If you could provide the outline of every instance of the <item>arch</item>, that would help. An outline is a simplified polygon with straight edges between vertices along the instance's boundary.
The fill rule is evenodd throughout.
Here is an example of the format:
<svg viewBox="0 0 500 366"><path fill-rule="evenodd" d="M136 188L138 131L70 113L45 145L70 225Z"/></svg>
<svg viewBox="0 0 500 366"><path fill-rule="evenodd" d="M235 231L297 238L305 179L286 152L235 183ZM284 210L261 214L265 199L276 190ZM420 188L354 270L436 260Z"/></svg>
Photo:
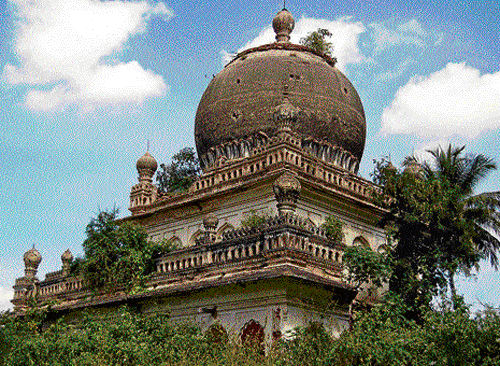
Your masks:
<svg viewBox="0 0 500 366"><path fill-rule="evenodd" d="M264 342L264 328L256 321L252 319L244 325L242 329L240 338L243 345L261 348L263 352Z"/></svg>
<svg viewBox="0 0 500 366"><path fill-rule="evenodd" d="M386 244L384 244L380 245L377 249L377 251L379 254L383 254L387 253L387 250L388 248Z"/></svg>
<svg viewBox="0 0 500 366"><path fill-rule="evenodd" d="M204 233L203 232L203 231L199 229L192 235L189 241L189 246L192 246L196 245L196 240L202 237Z"/></svg>
<svg viewBox="0 0 500 366"><path fill-rule="evenodd" d="M217 230L216 235L217 240L220 240L225 232L232 230L234 230L234 226L230 224L226 223L225 223Z"/></svg>
<svg viewBox="0 0 500 366"><path fill-rule="evenodd" d="M355 246L360 245L358 246L363 246L369 248L370 248L369 242L362 236L357 236L353 241L352 245Z"/></svg>
<svg viewBox="0 0 500 366"><path fill-rule="evenodd" d="M174 235L167 240L164 239L162 242L162 246L164 246L169 249L176 248L182 248L183 245L181 239L178 237Z"/></svg>
<svg viewBox="0 0 500 366"><path fill-rule="evenodd" d="M222 325L218 323L214 323L209 327L205 333L206 336L209 342L219 344L224 344L228 343L229 339L228 334L226 330Z"/></svg>

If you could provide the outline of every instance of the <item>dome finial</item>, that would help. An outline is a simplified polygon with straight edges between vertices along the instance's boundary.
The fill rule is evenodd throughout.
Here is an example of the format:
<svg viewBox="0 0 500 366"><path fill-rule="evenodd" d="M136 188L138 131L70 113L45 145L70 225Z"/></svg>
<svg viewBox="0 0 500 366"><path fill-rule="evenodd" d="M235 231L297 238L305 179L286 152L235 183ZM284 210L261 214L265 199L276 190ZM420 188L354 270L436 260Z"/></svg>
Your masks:
<svg viewBox="0 0 500 366"><path fill-rule="evenodd" d="M284 8L274 17L272 25L274 30L276 34L276 41L282 43L290 43L290 34L294 28L295 24L294 19L292 15L285 7L286 3L284 1Z"/></svg>
<svg viewBox="0 0 500 366"><path fill-rule="evenodd" d="M153 176L157 170L158 164L154 157L148 151L136 162L136 167L139 174L139 180L142 181L151 183Z"/></svg>
<svg viewBox="0 0 500 366"><path fill-rule="evenodd" d="M40 254L33 243L33 247L24 254L23 258L25 265L25 277L32 279L34 279L36 275L38 267L42 260L42 258Z"/></svg>

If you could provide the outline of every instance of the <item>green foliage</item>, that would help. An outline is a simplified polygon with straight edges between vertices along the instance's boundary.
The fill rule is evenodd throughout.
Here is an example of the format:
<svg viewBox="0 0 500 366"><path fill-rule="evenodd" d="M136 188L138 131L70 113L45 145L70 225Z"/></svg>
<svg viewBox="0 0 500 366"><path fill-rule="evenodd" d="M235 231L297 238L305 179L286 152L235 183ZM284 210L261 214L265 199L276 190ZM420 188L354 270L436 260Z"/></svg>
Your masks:
<svg viewBox="0 0 500 366"><path fill-rule="evenodd" d="M170 193L183 191L187 190L198 177L201 171L199 161L193 148L187 147L182 149L172 157L172 162L168 165L164 164L160 164L160 170L157 171L156 180L160 191Z"/></svg>
<svg viewBox="0 0 500 366"><path fill-rule="evenodd" d="M473 316L462 302L458 302L455 310L447 304L437 309L425 309L420 323L406 317L408 309L403 300L397 295L389 294L369 312L365 311L356 313L352 329L343 333L339 339L333 338L320 324L312 323L304 328L296 329L271 346L266 356L259 348L244 347L230 337L221 342L219 337L214 340L213 333L205 333L193 325L172 323L165 314L143 315L124 307L107 316L87 315L74 324L61 320L51 324L45 323L44 332L40 331L43 318L41 313L31 313L24 318L16 318L5 314L0 317L0 343L2 347L0 366L64 366L68 365L91 366L154 366L177 365L202 366L215 365L338 366L390 366L397 365L430 366L456 366L460 365L481 366L500 365L500 316L497 311L487 310Z"/></svg>
<svg viewBox="0 0 500 366"><path fill-rule="evenodd" d="M370 312L358 313L352 331L343 333L340 339L332 346L330 362L332 366L358 365L362 366L391 365L439 366L470 365L498 365L500 361L500 345L498 341L500 334L500 316L493 312L484 312L472 317L463 303L453 310L447 305L437 310L427 309L423 310L422 321L418 323L406 316L409 310L402 299L395 295L388 295L384 302L378 305Z"/></svg>
<svg viewBox="0 0 500 366"><path fill-rule="evenodd" d="M500 223L498 209L500 205L500 192L494 192L474 195L473 191L478 182L490 171L496 168L492 161L482 155L463 155L464 148L449 147L445 150L440 149L429 151L433 157L432 163L420 163L413 157L407 158L404 171L399 171L384 159L376 164L374 180L381 185L382 191L374 196L379 204L387 210L380 225L386 228L389 242L388 251L393 267L393 271L389 283L391 290L402 295L407 303L415 313L420 312L420 306L429 304L433 296L450 288L453 297L455 297L454 276L460 269L466 273L478 263L481 258L489 258L494 265L498 262L497 253L500 243L487 229L500 234Z"/></svg>
<svg viewBox="0 0 500 366"><path fill-rule="evenodd" d="M240 226L242 228L254 228L258 227L263 224L268 220L271 218L271 214L268 210L264 210L259 212L253 211L241 221Z"/></svg>
<svg viewBox="0 0 500 366"><path fill-rule="evenodd" d="M325 329L322 324L314 322L303 328L298 328L287 334L285 339L280 340L279 343L275 344L270 357L274 358L274 365L301 365L299 366L327 365L329 358L329 352L334 342L333 338Z"/></svg>
<svg viewBox="0 0 500 366"><path fill-rule="evenodd" d="M334 216L333 215L329 215L321 226L325 232L326 236L330 239L336 242L341 242L344 240L343 225L341 221Z"/></svg>
<svg viewBox="0 0 500 366"><path fill-rule="evenodd" d="M380 287L389 280L392 272L392 267L389 258L384 254L374 252L371 248L360 245L347 247L344 252L343 260L344 264L348 270L348 276L347 280L358 288L359 288L364 284L371 284L376 287Z"/></svg>
<svg viewBox="0 0 500 366"><path fill-rule="evenodd" d="M143 284L147 277L154 269L154 260L164 249L160 245L148 240L148 235L142 227L128 222L122 223L116 222L118 212L116 209L111 211L101 211L96 218L91 220L86 229L87 237L83 244L84 258L80 259L76 271L84 277L89 288L96 290L104 289L109 290L123 289L128 292L134 288Z"/></svg>
<svg viewBox="0 0 500 366"><path fill-rule="evenodd" d="M308 47L318 52L326 54L331 56L333 48L332 43L327 41L327 38L329 38L333 35L326 29L321 29L311 32L305 37L300 39L300 44Z"/></svg>

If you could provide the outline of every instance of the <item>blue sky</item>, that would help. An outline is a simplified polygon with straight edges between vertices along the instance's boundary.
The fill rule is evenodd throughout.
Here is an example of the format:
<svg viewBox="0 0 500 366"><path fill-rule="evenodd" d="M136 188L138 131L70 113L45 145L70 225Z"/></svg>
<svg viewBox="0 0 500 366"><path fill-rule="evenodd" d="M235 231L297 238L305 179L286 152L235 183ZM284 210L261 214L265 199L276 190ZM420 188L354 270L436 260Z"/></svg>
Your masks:
<svg viewBox="0 0 500 366"><path fill-rule="evenodd" d="M69 247L75 255L80 254L86 223L101 209L118 206L123 216L127 214L129 190L136 181L135 161L145 152L147 139L151 141L151 153L162 163L184 146L194 146L193 127L197 104L212 75L220 71L229 55L250 46L272 41L271 21L282 3L247 1L208 1L199 4L185 1L153 1L39 0L32 2L18 0L0 1L0 202L0 309L8 308L14 279L23 275L22 255L34 243L43 256L39 277L60 267L60 255ZM486 154L500 161L498 150L500 143L500 44L498 23L500 8L498 1L411 1L403 4L399 1L321 1L286 2L296 21L292 42L318 27L330 29L339 67L357 88L365 108L368 130L366 146L360 173L369 178L373 160L388 154L396 164L411 153L422 154L426 149L450 143L467 145L467 151ZM462 281L461 288L470 303L480 301L499 306L500 276L484 265L476 280ZM499 190L500 172L486 178L480 190Z"/></svg>

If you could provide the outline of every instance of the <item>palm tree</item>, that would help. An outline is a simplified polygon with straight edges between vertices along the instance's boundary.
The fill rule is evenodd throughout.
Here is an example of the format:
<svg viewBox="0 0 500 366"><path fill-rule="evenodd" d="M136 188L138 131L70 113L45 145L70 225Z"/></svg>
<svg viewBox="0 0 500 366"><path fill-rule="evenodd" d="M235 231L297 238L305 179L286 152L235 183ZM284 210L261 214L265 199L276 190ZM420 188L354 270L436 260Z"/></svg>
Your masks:
<svg viewBox="0 0 500 366"><path fill-rule="evenodd" d="M444 201L448 200L448 207L452 207L448 213L447 223L450 227L441 227L441 238L436 238L444 248L442 262L448 273L448 280L452 298L455 299L456 293L454 278L458 270L468 271L478 265L479 259L488 259L494 268L498 269L499 261L498 252L500 248L500 191L475 194L475 190L480 182L492 171L498 168L492 159L481 154L464 154L465 146L455 147L450 144L446 149L438 148L428 151L432 156L432 161L421 164L424 180L437 182L445 189L447 197L443 197ZM411 158L406 161L407 166L417 159Z"/></svg>

